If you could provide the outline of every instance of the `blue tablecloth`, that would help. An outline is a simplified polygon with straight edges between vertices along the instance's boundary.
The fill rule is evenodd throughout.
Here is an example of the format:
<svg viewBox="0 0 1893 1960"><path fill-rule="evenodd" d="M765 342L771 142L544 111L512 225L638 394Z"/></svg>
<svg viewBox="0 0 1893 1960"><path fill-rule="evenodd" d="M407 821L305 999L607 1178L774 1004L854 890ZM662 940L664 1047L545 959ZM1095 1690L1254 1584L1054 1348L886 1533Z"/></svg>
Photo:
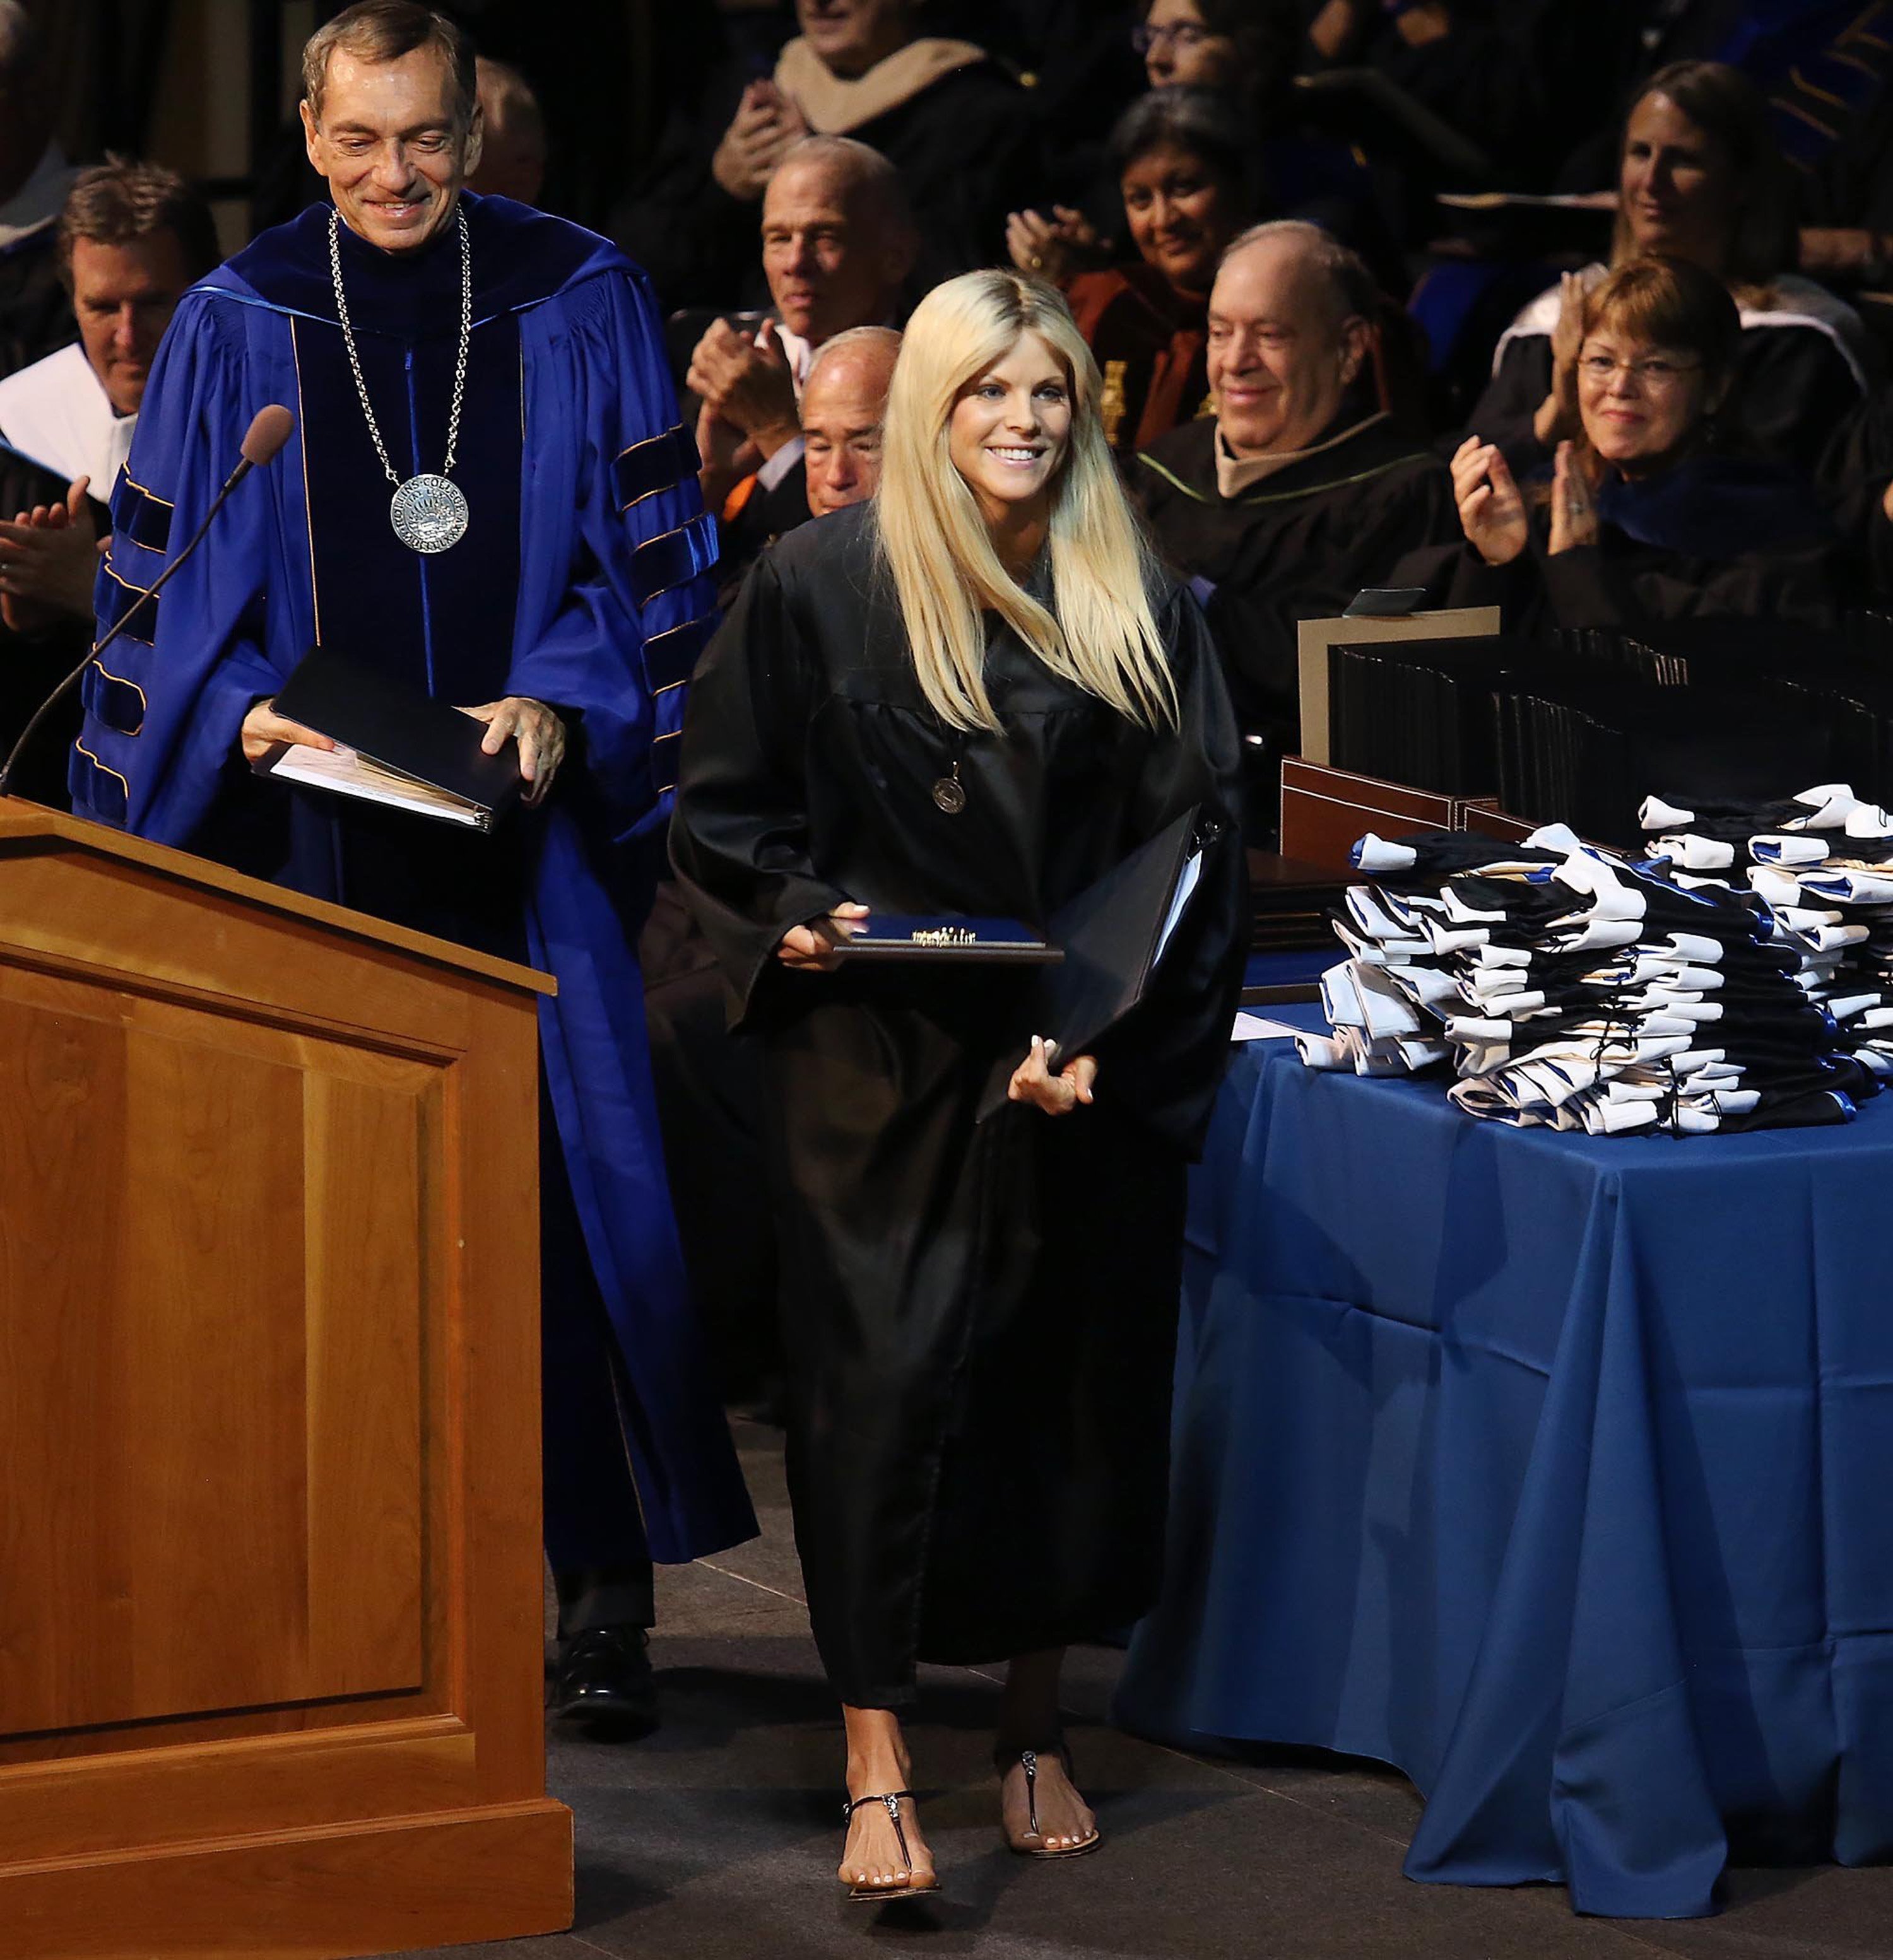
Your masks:
<svg viewBox="0 0 1893 1960"><path fill-rule="evenodd" d="M1585 1913L1671 1917L1708 1912L1729 1854L1863 1863L1893 1856L1893 1099L1872 1100L1852 1126L1708 1138L1595 1141L1471 1122L1452 1110L1439 1086L1312 1074L1274 1042L1237 1051L1194 1187L1178 1386L1172 1540L1165 1596L1134 1639L1118 1710L1129 1726L1191 1743L1213 1736L1318 1745L1396 1764L1427 1798L1405 1867L1414 1879L1480 1885L1561 1880Z"/></svg>

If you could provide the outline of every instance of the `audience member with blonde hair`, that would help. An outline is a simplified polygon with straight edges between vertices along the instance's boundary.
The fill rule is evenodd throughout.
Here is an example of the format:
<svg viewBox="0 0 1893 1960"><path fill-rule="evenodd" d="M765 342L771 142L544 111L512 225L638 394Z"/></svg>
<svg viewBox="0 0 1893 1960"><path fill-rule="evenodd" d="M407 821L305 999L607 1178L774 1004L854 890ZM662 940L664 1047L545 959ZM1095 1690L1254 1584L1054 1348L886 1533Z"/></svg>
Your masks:
<svg viewBox="0 0 1893 1960"><path fill-rule="evenodd" d="M914 1701L917 1662L1009 1662L996 1748L1005 1842L1033 1857L1069 1857L1099 1842L1063 1750L1057 1690L1063 1647L1139 1615L1159 1577L1184 1177L1220 1075L1245 937L1242 855L1229 810L1237 747L1230 711L1200 613L1147 559L1100 424L1101 376L1062 299L1038 281L992 270L938 287L911 317L891 387L876 497L791 534L760 561L697 671L687 724L672 857L762 1056L783 1275L789 1486L814 1631L846 1726L849 1834L840 1876L859 1899L932 1891L939 1882L914 1809L900 1715ZM875 915L1015 918L1037 924L1192 810L1201 811L1202 875L1142 1003L1087 1055L1050 1051L1017 969L943 962L850 966L836 948ZM989 1087L1009 1099L978 1123Z"/></svg>
<svg viewBox="0 0 1893 1960"><path fill-rule="evenodd" d="M1579 436L1576 362L1585 294L1612 270L1647 255L1690 262L1722 281L1738 308L1742 336L1735 358L1752 440L1761 451L1812 473L1837 423L1857 408L1868 386L1871 361L1864 326L1851 307L1793 269L1797 248L1792 185L1763 94L1743 73L1718 62L1675 62L1652 76L1625 119L1619 154L1618 208L1610 262L1568 273L1521 311L1494 351L1492 380L1468 425L1503 448L1514 470L1546 463L1557 444Z"/></svg>

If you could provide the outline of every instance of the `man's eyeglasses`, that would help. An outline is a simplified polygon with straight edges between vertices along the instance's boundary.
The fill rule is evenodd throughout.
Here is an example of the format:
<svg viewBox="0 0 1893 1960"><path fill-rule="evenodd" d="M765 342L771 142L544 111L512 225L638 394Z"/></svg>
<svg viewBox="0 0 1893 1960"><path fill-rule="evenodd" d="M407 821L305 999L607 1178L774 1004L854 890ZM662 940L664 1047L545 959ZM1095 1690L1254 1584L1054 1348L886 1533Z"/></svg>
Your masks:
<svg viewBox="0 0 1893 1960"><path fill-rule="evenodd" d="M1577 364L1581 375L1600 384L1606 383L1618 372L1658 390L1672 384L1682 375L1700 368L1699 362L1679 362L1659 355L1642 359L1623 359L1595 354L1581 357Z"/></svg>
<svg viewBox="0 0 1893 1960"><path fill-rule="evenodd" d="M1132 47L1139 56L1146 56L1158 46L1167 46L1180 52L1195 49L1213 36L1210 30L1197 23L1184 22L1167 25L1140 24L1133 29L1131 37Z"/></svg>

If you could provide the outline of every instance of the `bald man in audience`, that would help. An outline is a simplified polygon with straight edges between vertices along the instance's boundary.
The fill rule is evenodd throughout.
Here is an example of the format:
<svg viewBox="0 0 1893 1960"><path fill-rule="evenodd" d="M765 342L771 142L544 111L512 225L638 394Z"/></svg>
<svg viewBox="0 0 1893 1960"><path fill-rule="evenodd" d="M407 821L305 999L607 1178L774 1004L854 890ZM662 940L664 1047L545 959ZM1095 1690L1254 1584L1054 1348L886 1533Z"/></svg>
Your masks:
<svg viewBox="0 0 1893 1960"><path fill-rule="evenodd" d="M809 514L817 517L865 501L874 494L880 475L882 426L891 381L902 339L898 332L886 327L868 326L851 329L823 344L811 364L801 401L806 498Z"/></svg>
<svg viewBox="0 0 1893 1960"><path fill-rule="evenodd" d="M702 404L697 428L706 507L719 512L752 474L763 492L775 492L795 472L803 455L798 400L815 352L825 342L856 326L891 323L900 310L903 286L913 267L919 242L899 176L879 154L849 138L814 136L794 145L770 179L763 204L762 264L773 304L770 313L753 330L718 318L700 337L690 361L686 384Z"/></svg>

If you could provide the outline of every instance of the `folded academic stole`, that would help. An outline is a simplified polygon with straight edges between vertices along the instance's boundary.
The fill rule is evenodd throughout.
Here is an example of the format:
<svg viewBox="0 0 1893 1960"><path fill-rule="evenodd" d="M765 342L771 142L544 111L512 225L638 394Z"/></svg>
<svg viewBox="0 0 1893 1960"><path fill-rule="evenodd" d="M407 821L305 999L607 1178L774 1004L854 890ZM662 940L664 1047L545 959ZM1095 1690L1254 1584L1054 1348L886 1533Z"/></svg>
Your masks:
<svg viewBox="0 0 1893 1960"><path fill-rule="evenodd" d="M1769 941L1793 957L1809 999L1837 1025L1839 1046L1879 1079L1893 1077L1893 814L1856 796L1847 783L1825 783L1777 801L1649 797L1640 813L1651 852L1672 864L1678 882L1694 889L1742 893L1763 919Z"/></svg>
<svg viewBox="0 0 1893 1960"><path fill-rule="evenodd" d="M319 645L307 655L273 700L276 713L330 738L340 746L333 752L288 743L274 745L254 765L257 773L489 831L522 790L516 745L510 740L495 755L483 752L485 725L459 710Z"/></svg>
<svg viewBox="0 0 1893 1960"><path fill-rule="evenodd" d="M1375 882L1350 889L1337 931L1352 956L1323 976L1323 998L1334 1032L1298 1038L1310 1066L1393 1075L1449 1061L1452 1099L1467 1113L1517 1125L1541 1125L1602 1136L1656 1132L1682 1134L1846 1121L1875 1081L1866 1027L1850 1036L1815 958L1748 889L1677 873L1666 856L1640 861L1586 845L1563 826L1547 826L1517 846L1446 833L1388 842L1370 834L1356 847L1356 867ZM1694 816L1653 799L1644 812L1658 824ZM1786 805L1760 807L1778 828L1792 820Z"/></svg>

